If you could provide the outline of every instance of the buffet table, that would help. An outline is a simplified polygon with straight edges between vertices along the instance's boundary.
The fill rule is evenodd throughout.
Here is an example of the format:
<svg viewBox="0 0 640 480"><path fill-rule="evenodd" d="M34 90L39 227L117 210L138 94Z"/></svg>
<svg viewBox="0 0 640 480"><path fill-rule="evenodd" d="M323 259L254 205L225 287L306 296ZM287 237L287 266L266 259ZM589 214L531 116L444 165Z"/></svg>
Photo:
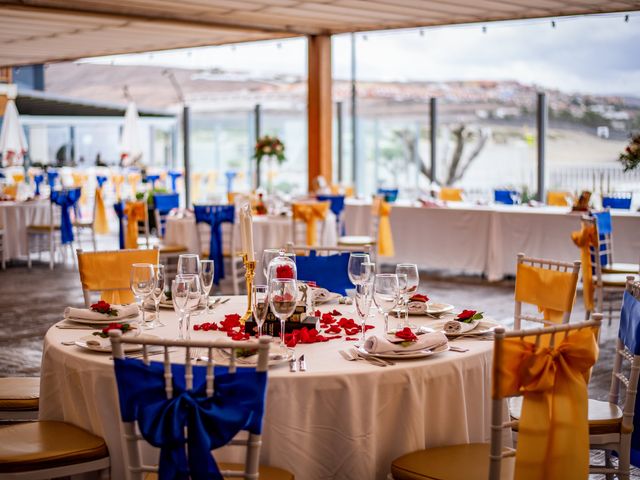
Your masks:
<svg viewBox="0 0 640 480"><path fill-rule="evenodd" d="M323 343L296 345L296 356L305 355L309 371L290 373L287 363L270 368L261 463L288 469L300 479L385 479L392 460L402 454L427 447L488 440L490 415L490 375L493 341L459 340L454 344L470 349L464 353L449 351L421 359L397 361L395 365L381 368L362 361L348 362L337 353L355 344L342 338ZM112 478L125 478L118 402L112 363L108 354L88 351L62 342L74 340L91 333L85 330L60 329L55 326L46 333L41 376L40 419L68 421L105 438L111 456ZM232 297L231 301L218 307L206 320L220 321L228 313L242 313L246 307L246 297ZM162 311L161 320L167 325L147 332L165 338L175 338L177 334L177 319L173 311ZM353 307L333 304L320 307L323 312L337 308L351 318ZM224 333L194 331L191 338L213 338ZM218 460L237 460L226 448L215 453ZM368 334L382 334L382 319L377 315L374 321L376 327ZM427 317L414 317L416 322L428 325ZM184 360L184 353L178 350L173 355ZM204 317L194 317L194 323L204 322ZM147 445L146 457L154 452Z"/></svg>
<svg viewBox="0 0 640 480"><path fill-rule="evenodd" d="M500 205L484 206L450 202L447 207L440 208L393 204L390 216L396 255L391 258L380 258L383 263L409 262L418 264L420 268L468 274L483 274L491 281L497 281L505 276L515 274L517 253L523 252L528 256L566 261L579 260L579 251L570 238L572 232L580 229L581 212L571 213L567 207L537 207ZM615 261L637 263L640 259L640 213L612 210ZM351 201L346 204L344 218L348 235L369 235L370 215L370 203Z"/></svg>
<svg viewBox="0 0 640 480"><path fill-rule="evenodd" d="M49 200L31 200L19 202L14 201L0 202L0 225L4 227L5 233L5 239L4 250L5 260L15 259L27 256L27 236L26 232L27 228L30 224L48 224L50 215L50 204Z"/></svg>

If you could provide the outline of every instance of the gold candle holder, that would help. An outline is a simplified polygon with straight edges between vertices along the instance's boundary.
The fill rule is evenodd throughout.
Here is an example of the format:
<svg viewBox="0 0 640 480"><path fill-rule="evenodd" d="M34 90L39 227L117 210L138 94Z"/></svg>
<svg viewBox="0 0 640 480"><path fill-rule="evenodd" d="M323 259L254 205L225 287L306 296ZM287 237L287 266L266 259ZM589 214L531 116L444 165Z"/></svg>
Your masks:
<svg viewBox="0 0 640 480"><path fill-rule="evenodd" d="M248 261L248 256L245 252L242 256L243 263L245 267L245 274L247 293L247 309L245 313L240 320L243 325L247 320L251 319L252 315L252 289L254 277L255 275L256 261Z"/></svg>

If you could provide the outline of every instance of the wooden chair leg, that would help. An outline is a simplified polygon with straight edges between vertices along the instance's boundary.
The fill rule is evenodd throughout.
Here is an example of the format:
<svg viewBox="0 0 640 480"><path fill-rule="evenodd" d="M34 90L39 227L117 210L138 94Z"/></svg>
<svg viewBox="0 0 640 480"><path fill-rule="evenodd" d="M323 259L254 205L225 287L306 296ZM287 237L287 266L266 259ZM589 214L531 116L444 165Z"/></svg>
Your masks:
<svg viewBox="0 0 640 480"><path fill-rule="evenodd" d="M27 252L27 259L28 269L31 270L32 266L31 256L30 247L30 236L27 232L27 240L26 244Z"/></svg>
<svg viewBox="0 0 640 480"><path fill-rule="evenodd" d="M50 239L49 243L50 249L50 260L49 264L50 270L53 270L54 268L55 245L54 237L53 234L50 234Z"/></svg>

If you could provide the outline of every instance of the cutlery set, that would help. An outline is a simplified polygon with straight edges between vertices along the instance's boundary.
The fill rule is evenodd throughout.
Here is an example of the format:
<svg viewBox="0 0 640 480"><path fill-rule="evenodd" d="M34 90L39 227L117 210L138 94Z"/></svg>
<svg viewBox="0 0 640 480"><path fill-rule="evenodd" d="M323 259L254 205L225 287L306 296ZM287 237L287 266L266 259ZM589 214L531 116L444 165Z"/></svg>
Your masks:
<svg viewBox="0 0 640 480"><path fill-rule="evenodd" d="M307 372L307 367L304 353L297 360L295 355L295 353L289 361L290 372Z"/></svg>

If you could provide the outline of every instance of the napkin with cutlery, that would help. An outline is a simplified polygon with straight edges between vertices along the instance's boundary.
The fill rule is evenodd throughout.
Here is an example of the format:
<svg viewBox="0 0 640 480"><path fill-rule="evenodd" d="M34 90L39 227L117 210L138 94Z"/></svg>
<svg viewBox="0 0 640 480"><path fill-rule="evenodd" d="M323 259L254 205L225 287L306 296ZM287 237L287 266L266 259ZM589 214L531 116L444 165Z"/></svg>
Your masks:
<svg viewBox="0 0 640 480"><path fill-rule="evenodd" d="M115 316L97 312L87 308L82 308L66 307L64 314L65 319L71 318L71 319L75 318L84 320L97 321L103 322L107 320L115 322L138 314L138 304L120 305L111 304L111 308L116 310L117 314Z"/></svg>
<svg viewBox="0 0 640 480"><path fill-rule="evenodd" d="M394 343L385 338L375 336L371 336L367 338L364 344L364 349L369 353L379 354L382 353L397 353L412 352L429 349L434 349L443 346L449 342L443 332L438 331L419 335L416 341L407 345L408 342L398 343Z"/></svg>

